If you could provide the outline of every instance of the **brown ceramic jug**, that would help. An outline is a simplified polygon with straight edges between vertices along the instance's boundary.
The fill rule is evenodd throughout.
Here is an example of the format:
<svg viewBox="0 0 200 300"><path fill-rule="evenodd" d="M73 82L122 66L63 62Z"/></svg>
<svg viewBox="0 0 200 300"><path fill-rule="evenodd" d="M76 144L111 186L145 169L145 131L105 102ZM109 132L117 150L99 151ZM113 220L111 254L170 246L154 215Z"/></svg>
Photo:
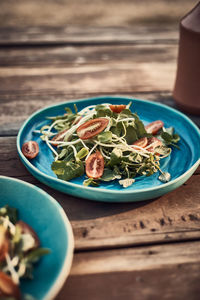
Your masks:
<svg viewBox="0 0 200 300"><path fill-rule="evenodd" d="M200 2L184 17L183 17L180 23L180 32L179 51L178 58L177 73L173 95L178 106L184 110L190 113L200 115Z"/></svg>

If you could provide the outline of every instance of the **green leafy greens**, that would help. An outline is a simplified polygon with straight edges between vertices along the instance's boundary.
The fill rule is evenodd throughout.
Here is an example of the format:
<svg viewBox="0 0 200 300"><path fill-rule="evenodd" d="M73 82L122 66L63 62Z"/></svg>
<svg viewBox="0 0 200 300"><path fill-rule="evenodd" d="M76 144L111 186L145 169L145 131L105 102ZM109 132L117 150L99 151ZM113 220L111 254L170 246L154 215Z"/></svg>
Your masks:
<svg viewBox="0 0 200 300"><path fill-rule="evenodd" d="M18 220L18 213L17 209L6 205L0 208L0 233L1 251L0 271L6 274L10 279L16 287L17 291L20 284L21 278L26 278L33 279L33 274L34 264L38 262L42 256L47 254L50 252L49 249L39 247L39 240L36 236L36 233L33 234L32 229L29 225L23 222ZM23 295L22 299L34 299L29 295ZM4 295L4 291L3 292L0 286L0 292L3 297ZM10 295L10 299L16 299ZM9 247L5 246L9 244Z"/></svg>
<svg viewBox="0 0 200 300"><path fill-rule="evenodd" d="M112 110L109 104L94 105L86 107L79 111L75 105L74 112L69 108L65 108L66 112L63 116L50 117L53 123L40 130L41 137L47 144L53 152L55 156L55 160L52 164L51 168L59 179L68 180L85 175L85 167L87 159L98 150L104 158L104 168L103 175L99 178L95 179L86 177L83 184L86 186L98 186L101 181L108 182L114 180L118 180L120 184L125 188L135 182L134 178L138 176L150 176L158 171L162 174L160 167L160 159L170 155L173 147L180 148L177 144L181 138L174 131L173 127L167 128L162 128L156 136L160 143L159 145L149 145L152 135L147 132L143 123L140 119L138 115L130 110L131 103L118 114ZM89 139L84 140L80 138L77 133L77 128L86 122L98 118L105 118L109 121L107 127L103 130L94 135ZM62 140L58 142L57 148L54 147L54 143L52 137L59 132L67 129ZM143 148L133 144L141 139L147 139L148 143ZM163 176L160 176L161 180L164 181Z"/></svg>

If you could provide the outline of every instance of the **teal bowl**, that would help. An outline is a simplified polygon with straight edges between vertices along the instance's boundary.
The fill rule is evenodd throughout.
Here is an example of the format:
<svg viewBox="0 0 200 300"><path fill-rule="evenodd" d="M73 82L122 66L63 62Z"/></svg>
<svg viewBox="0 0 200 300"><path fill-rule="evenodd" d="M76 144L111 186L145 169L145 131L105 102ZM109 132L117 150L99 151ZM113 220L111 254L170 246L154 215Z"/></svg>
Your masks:
<svg viewBox="0 0 200 300"><path fill-rule="evenodd" d="M167 106L162 104L144 100L140 100L126 97L116 97L106 96L100 97L69 101L44 108L31 115L21 128L18 134L17 141L17 147L18 153L22 162L33 176L43 183L53 188L68 194L97 201L114 202L128 202L141 201L154 198L160 196L177 188L181 185L194 173L200 162L200 134L199 130L196 126L190 119L180 112ZM51 151L41 139L38 134L34 134L34 130L40 129L41 127L51 122L45 118L48 116L54 116L66 113L64 109L67 106L73 109L75 103L79 111L85 107L85 106L104 103L119 104L127 104L132 101L131 110L137 113L145 125L146 124L155 120L162 120L166 127L174 127L176 132L180 135L181 139L179 145L181 150L174 149L169 157L161 160L161 169L166 172L170 172L171 176L171 181L164 184L158 180L158 172L149 177L139 176L133 185L125 189L116 182L103 183L98 187L87 187L83 186L84 176L72 180L67 182L58 179L51 169L51 164L54 159ZM38 142L40 149L39 155L34 159L30 161L22 154L21 148L24 142L31 140Z"/></svg>
<svg viewBox="0 0 200 300"><path fill-rule="evenodd" d="M37 187L23 181L7 177L0 176L0 207L1 207L7 204L18 209L19 214L19 218L31 226L37 233L41 242L41 247L48 248L50 253L41 258L41 259L35 266L33 274L33 280L22 280L21 288L22 294L29 294L37 300L47 300L54 299L64 283L69 273L72 261L73 255L74 241L71 226L61 206L50 196L48 194Z"/></svg>

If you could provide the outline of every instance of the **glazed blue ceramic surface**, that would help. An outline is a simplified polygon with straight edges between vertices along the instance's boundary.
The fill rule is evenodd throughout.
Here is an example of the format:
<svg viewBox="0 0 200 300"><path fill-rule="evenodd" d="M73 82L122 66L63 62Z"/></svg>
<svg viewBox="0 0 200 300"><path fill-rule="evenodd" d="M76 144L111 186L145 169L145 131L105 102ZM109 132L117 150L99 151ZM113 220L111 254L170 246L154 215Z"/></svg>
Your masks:
<svg viewBox="0 0 200 300"><path fill-rule="evenodd" d="M19 214L19 218L27 223L35 230L39 237L41 243L41 247L48 248L50 253L41 258L41 259L35 266L33 274L34 278L33 280L22 280L21 288L22 292L31 295L38 300L46 300L54 298L62 286L69 272L71 266L73 251L73 247L74 243L71 226L61 206L50 196L45 192L34 186L25 182L8 177L0 176L0 207L7 205L17 208Z"/></svg>
<svg viewBox="0 0 200 300"><path fill-rule="evenodd" d="M79 197L100 201L115 202L140 201L157 197L173 190L183 184L193 173L200 163L200 135L199 130L191 120L183 114L176 110L164 105L154 102L124 97L114 97L107 96L94 98L70 101L45 108L33 114L24 124L20 130L17 139L17 147L19 155L23 163L30 172L39 180L45 184L63 192ZM158 173L148 177L143 176L136 178L136 182L131 186L125 189L115 181L108 183L101 183L99 187L86 187L82 184L85 177L83 176L67 182L58 179L51 169L51 164L53 160L53 155L51 151L47 146L34 131L39 129L43 126L51 122L45 118L48 116L54 116L64 114L65 112L64 108L68 106L73 110L75 102L79 111L89 105L105 103L118 104L127 104L132 101L131 110L137 113L142 121L146 124L155 120L162 120L166 127L174 127L176 133L180 134L181 140L179 143L180 150L174 148L170 156L161 160L161 169L166 172L170 172L171 176L171 181L164 184L158 180ZM21 151L22 144L30 139L38 142L40 150L39 155L34 159L30 161L24 157Z"/></svg>

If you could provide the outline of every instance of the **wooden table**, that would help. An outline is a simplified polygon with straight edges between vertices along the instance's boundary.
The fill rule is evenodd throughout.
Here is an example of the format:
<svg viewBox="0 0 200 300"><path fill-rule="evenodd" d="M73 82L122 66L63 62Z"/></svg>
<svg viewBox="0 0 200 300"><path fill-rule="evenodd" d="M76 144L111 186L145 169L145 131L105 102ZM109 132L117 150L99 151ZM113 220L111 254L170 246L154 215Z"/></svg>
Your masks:
<svg viewBox="0 0 200 300"><path fill-rule="evenodd" d="M72 197L49 188L37 181L25 168L20 161L16 149L16 135L23 121L34 111L54 103L97 95L126 95L160 102L176 108L171 95L175 78L178 40L178 27L172 26L140 26L132 28L116 27L47 27L43 26L37 27L4 27L0 33L0 174L17 178L35 184L49 193L62 205L72 224L75 240L75 252L71 273L56 300L77 300L81 299L94 300L110 299L125 300L173 299L190 300L200 299L200 183L200 168L182 187L159 198L137 203L121 204L100 203ZM196 124L200 126L200 119L194 116L190 116Z"/></svg>

